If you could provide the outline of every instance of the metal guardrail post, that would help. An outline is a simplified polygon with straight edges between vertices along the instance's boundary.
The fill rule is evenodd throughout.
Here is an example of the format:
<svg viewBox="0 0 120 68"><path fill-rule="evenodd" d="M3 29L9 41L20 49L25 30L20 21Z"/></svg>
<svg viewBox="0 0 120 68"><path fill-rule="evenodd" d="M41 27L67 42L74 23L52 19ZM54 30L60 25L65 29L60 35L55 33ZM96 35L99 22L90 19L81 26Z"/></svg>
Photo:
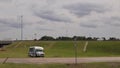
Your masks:
<svg viewBox="0 0 120 68"><path fill-rule="evenodd" d="M75 53L75 65L77 65L77 38L74 39L74 43Z"/></svg>

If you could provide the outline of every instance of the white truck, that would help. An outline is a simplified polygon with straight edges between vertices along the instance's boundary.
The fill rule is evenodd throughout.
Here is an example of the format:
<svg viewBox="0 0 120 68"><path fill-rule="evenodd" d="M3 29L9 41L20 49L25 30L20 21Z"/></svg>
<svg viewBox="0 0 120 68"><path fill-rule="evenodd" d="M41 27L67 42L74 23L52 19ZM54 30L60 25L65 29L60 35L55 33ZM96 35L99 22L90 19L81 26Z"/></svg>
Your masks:
<svg viewBox="0 0 120 68"><path fill-rule="evenodd" d="M44 57L45 53L44 52L44 48L39 46L32 46L29 48L29 53L27 54L31 57Z"/></svg>

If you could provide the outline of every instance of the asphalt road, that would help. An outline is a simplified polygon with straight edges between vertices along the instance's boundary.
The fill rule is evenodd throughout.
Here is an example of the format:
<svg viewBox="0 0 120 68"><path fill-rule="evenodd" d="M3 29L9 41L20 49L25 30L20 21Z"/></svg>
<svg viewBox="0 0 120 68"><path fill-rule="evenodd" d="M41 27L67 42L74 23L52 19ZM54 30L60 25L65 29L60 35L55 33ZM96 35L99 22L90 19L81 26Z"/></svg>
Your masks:
<svg viewBox="0 0 120 68"><path fill-rule="evenodd" d="M3 63L5 61L5 63L28 63L28 64L31 64L34 63L34 64L45 64L45 63L68 63L69 64L75 63L75 58L8 58L7 61L6 58L0 58L0 63ZM77 58L77 63L91 63L91 62L120 62L120 57L92 57L90 58L88 57L88 58ZM5 60L6 60L6 61Z"/></svg>

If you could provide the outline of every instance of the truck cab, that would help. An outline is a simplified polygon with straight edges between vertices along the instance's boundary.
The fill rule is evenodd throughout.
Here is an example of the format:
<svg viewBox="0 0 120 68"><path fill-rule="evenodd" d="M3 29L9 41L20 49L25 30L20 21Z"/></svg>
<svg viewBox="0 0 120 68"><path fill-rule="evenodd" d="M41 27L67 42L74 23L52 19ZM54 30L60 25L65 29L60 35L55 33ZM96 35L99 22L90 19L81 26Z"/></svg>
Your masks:
<svg viewBox="0 0 120 68"><path fill-rule="evenodd" d="M32 46L29 48L29 53L27 54L31 57L44 57L45 52L44 54L44 48L39 46Z"/></svg>

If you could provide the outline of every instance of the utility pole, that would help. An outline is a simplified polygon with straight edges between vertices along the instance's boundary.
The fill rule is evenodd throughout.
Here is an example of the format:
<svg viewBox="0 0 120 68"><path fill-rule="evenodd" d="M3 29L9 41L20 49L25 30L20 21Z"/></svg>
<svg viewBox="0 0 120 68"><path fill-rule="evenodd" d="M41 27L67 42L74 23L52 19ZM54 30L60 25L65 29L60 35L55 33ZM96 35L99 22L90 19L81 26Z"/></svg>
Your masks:
<svg viewBox="0 0 120 68"><path fill-rule="evenodd" d="M35 33L34 36L35 37L34 40L37 40L37 33Z"/></svg>
<svg viewBox="0 0 120 68"><path fill-rule="evenodd" d="M20 18L21 24L21 42L23 39L23 16L21 14Z"/></svg>
<svg viewBox="0 0 120 68"><path fill-rule="evenodd" d="M77 37L76 36L74 40L74 44L75 54L75 65L77 65Z"/></svg>

